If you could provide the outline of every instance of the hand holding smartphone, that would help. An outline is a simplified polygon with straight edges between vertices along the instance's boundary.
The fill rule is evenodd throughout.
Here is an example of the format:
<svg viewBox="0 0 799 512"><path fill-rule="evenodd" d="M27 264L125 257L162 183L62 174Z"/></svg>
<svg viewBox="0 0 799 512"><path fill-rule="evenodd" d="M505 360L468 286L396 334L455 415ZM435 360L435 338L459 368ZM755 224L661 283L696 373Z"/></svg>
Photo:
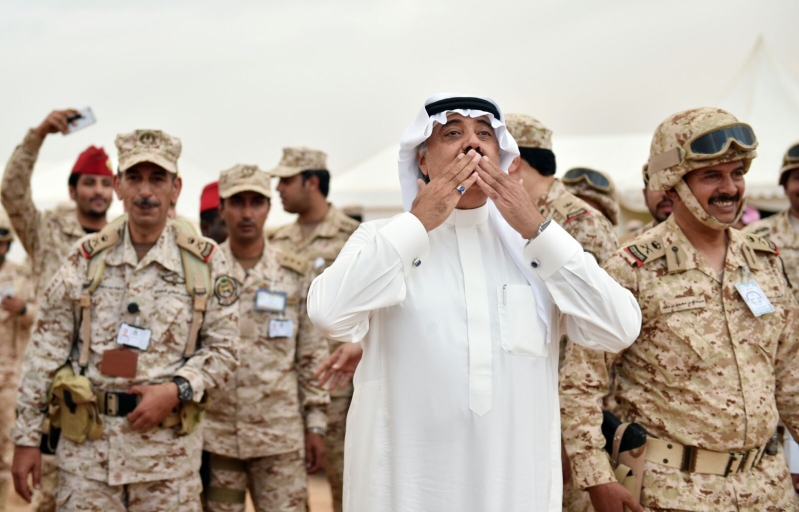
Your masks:
<svg viewBox="0 0 799 512"><path fill-rule="evenodd" d="M67 121L69 125L69 130L65 135L73 133L96 123L96 119L90 107L82 108L77 115L73 115L67 118Z"/></svg>

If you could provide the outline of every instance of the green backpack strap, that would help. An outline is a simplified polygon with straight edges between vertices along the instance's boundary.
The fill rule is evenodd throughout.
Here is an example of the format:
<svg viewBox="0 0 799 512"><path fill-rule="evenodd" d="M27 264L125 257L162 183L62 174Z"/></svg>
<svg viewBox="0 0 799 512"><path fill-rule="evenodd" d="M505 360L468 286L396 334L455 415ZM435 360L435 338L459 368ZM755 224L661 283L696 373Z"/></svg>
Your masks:
<svg viewBox="0 0 799 512"><path fill-rule="evenodd" d="M183 357L187 359L193 356L196 350L199 333L211 288L211 278L210 267L208 263L216 248L214 243L200 235L192 224L184 219L179 218L172 221L178 232L176 241L181 250L181 255L185 276L187 291L193 299L193 315L189 335Z"/></svg>

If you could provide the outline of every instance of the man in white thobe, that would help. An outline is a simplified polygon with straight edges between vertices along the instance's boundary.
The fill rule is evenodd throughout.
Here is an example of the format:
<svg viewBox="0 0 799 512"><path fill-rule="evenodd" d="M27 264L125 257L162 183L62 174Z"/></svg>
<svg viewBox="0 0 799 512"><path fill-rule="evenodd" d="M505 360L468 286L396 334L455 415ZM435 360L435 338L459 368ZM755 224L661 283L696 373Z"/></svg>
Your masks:
<svg viewBox="0 0 799 512"><path fill-rule="evenodd" d="M498 106L488 98L437 95L430 98L402 139L398 168L407 212L390 219L364 223L352 236L333 265L313 282L308 299L309 316L326 337L340 341L361 342L363 353L355 378L355 392L348 418L345 457L344 511L353 512L501 512L561 510L560 419L558 397L558 341L564 332L577 343L593 348L616 352L629 346L639 333L641 314L631 294L613 281L568 233L555 223L546 223L521 185L506 174L507 166L519 153Z"/></svg>

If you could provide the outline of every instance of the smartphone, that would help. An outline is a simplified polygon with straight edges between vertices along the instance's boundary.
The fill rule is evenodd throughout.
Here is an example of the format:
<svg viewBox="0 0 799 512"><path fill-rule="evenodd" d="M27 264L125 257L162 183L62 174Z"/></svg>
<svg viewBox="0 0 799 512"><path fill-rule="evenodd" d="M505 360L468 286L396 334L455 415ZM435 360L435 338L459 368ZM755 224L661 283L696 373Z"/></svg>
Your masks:
<svg viewBox="0 0 799 512"><path fill-rule="evenodd" d="M72 116L68 118L69 126L69 134L73 133L96 123L96 119L90 107L85 107L79 111L79 115Z"/></svg>

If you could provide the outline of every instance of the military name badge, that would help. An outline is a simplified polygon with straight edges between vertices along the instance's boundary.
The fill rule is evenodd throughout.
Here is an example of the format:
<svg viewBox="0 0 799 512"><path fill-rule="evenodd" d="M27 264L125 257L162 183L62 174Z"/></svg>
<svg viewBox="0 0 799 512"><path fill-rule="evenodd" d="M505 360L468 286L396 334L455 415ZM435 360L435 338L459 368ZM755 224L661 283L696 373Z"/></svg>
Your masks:
<svg viewBox="0 0 799 512"><path fill-rule="evenodd" d="M277 313L281 314L284 313L287 305L287 293L285 292L275 291L261 288L256 292L255 307L255 311Z"/></svg>
<svg viewBox="0 0 799 512"><path fill-rule="evenodd" d="M744 301L752 312L757 317L776 311L773 306L755 281L750 280L743 283L737 284L736 287Z"/></svg>
<svg viewBox="0 0 799 512"><path fill-rule="evenodd" d="M118 344L128 347L135 348L145 351L148 349L150 340L152 335L152 331L124 323L122 323L116 340Z"/></svg>
<svg viewBox="0 0 799 512"><path fill-rule="evenodd" d="M269 338L285 338L292 337L294 333L294 324L293 320L287 319L271 319L269 325Z"/></svg>
<svg viewBox="0 0 799 512"><path fill-rule="evenodd" d="M236 302L239 296L238 283L228 276L222 276L216 279L214 286L214 293L217 298L220 305L225 306L229 306Z"/></svg>

